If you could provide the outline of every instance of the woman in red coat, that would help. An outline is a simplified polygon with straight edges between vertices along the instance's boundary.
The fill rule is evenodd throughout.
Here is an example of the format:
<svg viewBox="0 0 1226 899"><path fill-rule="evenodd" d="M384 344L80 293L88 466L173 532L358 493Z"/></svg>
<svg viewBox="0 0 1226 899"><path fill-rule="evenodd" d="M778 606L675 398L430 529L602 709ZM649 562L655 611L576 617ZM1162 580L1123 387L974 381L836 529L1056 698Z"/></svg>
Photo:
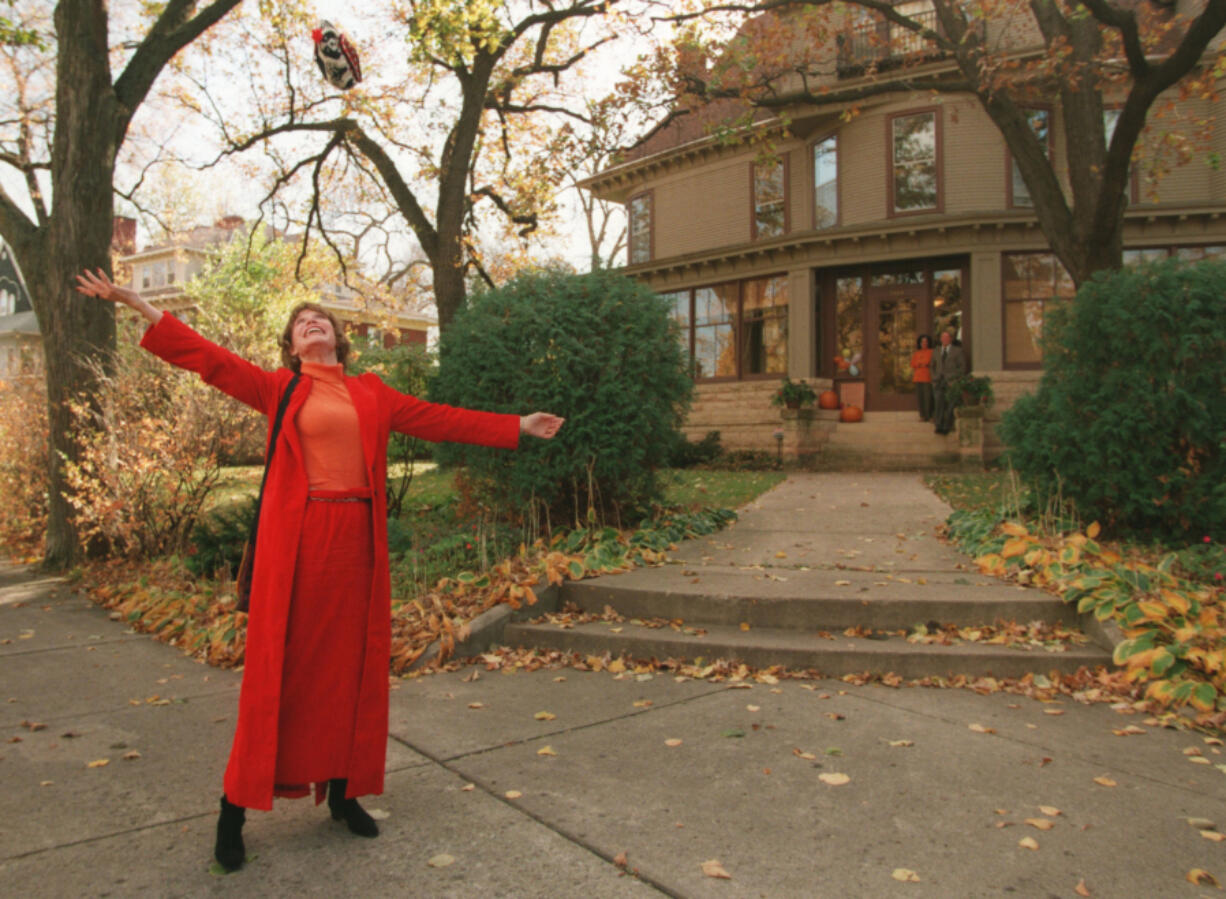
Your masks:
<svg viewBox="0 0 1226 899"><path fill-rule="evenodd" d="M371 372L354 378L343 373L350 345L331 314L316 304L300 304L292 313L280 343L285 367L269 373L207 340L174 317L152 307L131 290L116 286L101 271L78 275L79 292L130 306L151 322L140 345L173 364L195 372L212 385L272 418L294 373L302 376L289 401L268 472L258 531L237 728L224 780L214 856L229 871L242 866L245 852L241 833L247 808L270 809L274 796L309 796L313 783L317 805L326 795L333 818L344 820L352 832L373 838L379 829L355 797L382 793L388 725L388 669L390 649L390 589L385 491L387 439L391 430L423 438L516 449L520 433L551 439L564 420L542 412L523 417L474 411L425 402L393 390Z"/></svg>

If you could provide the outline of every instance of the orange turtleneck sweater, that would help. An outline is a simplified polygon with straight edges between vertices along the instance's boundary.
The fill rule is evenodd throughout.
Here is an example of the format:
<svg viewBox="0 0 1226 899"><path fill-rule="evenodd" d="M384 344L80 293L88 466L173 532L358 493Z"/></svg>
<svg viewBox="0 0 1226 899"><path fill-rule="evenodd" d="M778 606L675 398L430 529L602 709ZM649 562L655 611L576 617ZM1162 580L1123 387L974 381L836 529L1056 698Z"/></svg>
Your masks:
<svg viewBox="0 0 1226 899"><path fill-rule="evenodd" d="M357 413L345 383L342 365L301 362L301 373L312 379L310 391L295 420L302 446L310 490L342 490L369 486Z"/></svg>

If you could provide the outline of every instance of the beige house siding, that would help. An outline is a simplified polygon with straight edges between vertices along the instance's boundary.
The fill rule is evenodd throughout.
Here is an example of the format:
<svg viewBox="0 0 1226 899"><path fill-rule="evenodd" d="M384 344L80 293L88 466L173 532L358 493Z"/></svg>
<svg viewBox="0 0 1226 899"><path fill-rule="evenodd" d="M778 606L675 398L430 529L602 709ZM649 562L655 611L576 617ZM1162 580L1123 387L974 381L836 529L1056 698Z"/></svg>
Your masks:
<svg viewBox="0 0 1226 899"><path fill-rule="evenodd" d="M647 186L654 192L655 258L666 258L749 240L750 166L754 154L745 152L694 171L665 177Z"/></svg>

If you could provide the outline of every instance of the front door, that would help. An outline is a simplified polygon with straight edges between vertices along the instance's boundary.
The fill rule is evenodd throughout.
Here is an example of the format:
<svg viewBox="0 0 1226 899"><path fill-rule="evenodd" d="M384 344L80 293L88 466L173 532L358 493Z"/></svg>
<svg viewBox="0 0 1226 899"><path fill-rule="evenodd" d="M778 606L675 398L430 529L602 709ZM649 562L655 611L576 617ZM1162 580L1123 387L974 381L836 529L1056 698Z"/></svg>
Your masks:
<svg viewBox="0 0 1226 899"><path fill-rule="evenodd" d="M868 329L866 335L866 384L868 408L886 411L915 409L916 403L910 362L918 334L927 332L931 313L928 285L923 271L871 276L867 295Z"/></svg>
<svg viewBox="0 0 1226 899"><path fill-rule="evenodd" d="M956 257L901 263L880 263L827 271L819 282L823 297L830 297L823 305L820 318L826 339L818 338L826 364L820 371L834 377L837 389L845 396L859 394L867 410L898 411L917 409L910 362L919 335L927 334L935 345L937 333L948 328L960 341L966 338L963 296L968 275L966 259Z"/></svg>

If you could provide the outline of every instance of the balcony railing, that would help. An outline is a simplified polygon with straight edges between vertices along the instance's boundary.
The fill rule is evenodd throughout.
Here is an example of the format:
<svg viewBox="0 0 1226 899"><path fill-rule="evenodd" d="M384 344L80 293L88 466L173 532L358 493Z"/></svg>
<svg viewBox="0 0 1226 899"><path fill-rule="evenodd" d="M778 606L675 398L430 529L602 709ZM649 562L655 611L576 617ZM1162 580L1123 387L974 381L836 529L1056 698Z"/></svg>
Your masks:
<svg viewBox="0 0 1226 899"><path fill-rule="evenodd" d="M863 74L870 66L882 71L911 63L941 58L947 54L915 32L888 21L882 20L852 28L836 36L838 46L837 67L839 77L852 77ZM940 28L935 10L927 9L906 14L911 19L929 30L939 32Z"/></svg>

